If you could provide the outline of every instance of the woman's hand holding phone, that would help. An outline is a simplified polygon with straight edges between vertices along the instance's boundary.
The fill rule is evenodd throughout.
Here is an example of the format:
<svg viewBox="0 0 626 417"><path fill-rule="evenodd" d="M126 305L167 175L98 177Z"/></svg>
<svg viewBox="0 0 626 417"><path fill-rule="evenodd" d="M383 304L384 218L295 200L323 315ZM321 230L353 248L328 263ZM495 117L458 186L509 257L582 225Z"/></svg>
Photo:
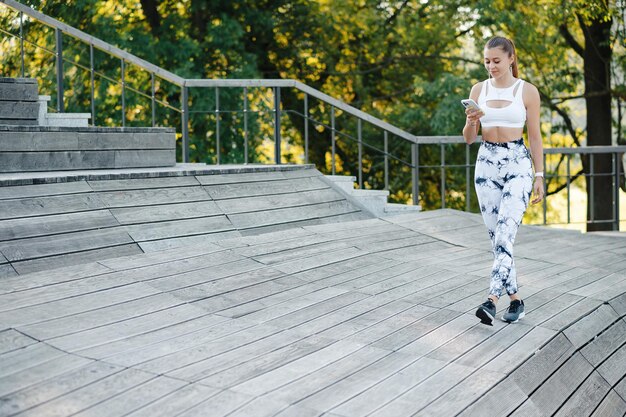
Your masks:
<svg viewBox="0 0 626 417"><path fill-rule="evenodd" d="M483 112L475 101L471 99L465 99L460 101L465 108L465 112L467 116L468 123L472 126L476 126L480 118L484 116L484 112Z"/></svg>

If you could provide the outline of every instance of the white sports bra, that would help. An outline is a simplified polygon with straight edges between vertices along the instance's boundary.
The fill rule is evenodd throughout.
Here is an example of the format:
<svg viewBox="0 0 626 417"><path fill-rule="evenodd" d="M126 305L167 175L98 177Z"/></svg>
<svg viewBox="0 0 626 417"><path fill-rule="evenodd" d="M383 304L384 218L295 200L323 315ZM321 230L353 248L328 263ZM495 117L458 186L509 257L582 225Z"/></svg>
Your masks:
<svg viewBox="0 0 626 417"><path fill-rule="evenodd" d="M522 96L524 80L519 79L511 86L507 88L500 88L494 87L490 79L487 79L482 85L480 94L478 98L478 103L485 114L480 120L482 127L502 127L523 128L526 121L526 110ZM500 101L498 100L509 101L512 103L502 108L488 107L487 101Z"/></svg>

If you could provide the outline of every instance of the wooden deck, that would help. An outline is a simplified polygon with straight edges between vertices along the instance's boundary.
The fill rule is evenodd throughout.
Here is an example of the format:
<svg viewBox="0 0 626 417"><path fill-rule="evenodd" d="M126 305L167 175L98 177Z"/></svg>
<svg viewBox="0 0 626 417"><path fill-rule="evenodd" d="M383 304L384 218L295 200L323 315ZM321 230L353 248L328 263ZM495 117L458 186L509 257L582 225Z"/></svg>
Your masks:
<svg viewBox="0 0 626 417"><path fill-rule="evenodd" d="M522 226L516 246L516 261L527 314L517 325L497 321L493 327L481 325L473 314L486 295L492 256L481 217L449 209L387 218L297 227L264 234L223 239L194 245L3 278L0 287L0 416L237 416L241 417L474 416L625 416L626 401L626 239ZM225 197L228 186L202 184ZM134 213L118 209L132 221ZM503 299L497 316L507 307Z"/></svg>

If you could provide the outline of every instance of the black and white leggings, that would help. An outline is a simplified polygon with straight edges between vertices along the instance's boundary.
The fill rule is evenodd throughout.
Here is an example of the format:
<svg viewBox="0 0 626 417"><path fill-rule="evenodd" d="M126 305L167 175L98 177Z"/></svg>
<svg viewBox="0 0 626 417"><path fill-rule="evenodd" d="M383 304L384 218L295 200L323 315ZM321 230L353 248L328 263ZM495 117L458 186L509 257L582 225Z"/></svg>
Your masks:
<svg viewBox="0 0 626 417"><path fill-rule="evenodd" d="M491 275L490 294L500 298L504 291L510 296L518 292L515 266L513 258L513 246L516 235L523 216L529 203L533 185L533 172L530 152L524 144L523 138L515 141L503 143L496 143L483 141L479 150L475 170L475 186L482 215L491 239L494 259Z"/></svg>

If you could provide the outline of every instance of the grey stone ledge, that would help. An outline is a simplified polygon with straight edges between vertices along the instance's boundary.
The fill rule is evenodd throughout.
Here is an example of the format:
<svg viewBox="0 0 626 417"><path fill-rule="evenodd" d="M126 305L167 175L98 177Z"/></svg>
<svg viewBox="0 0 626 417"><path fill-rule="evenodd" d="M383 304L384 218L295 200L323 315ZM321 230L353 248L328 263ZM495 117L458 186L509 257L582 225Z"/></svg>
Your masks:
<svg viewBox="0 0 626 417"><path fill-rule="evenodd" d="M174 133L176 132L175 128L167 127L71 127L49 126L12 125L0 125L0 131L29 132L77 132L100 133Z"/></svg>
<svg viewBox="0 0 626 417"><path fill-rule="evenodd" d="M181 164L172 167L154 168L133 168L67 171L11 173L0 174L0 187L8 186L59 183L79 181L134 179L169 177L250 173L280 172L313 169L314 164L294 165L209 165L199 163Z"/></svg>
<svg viewBox="0 0 626 417"><path fill-rule="evenodd" d="M33 78L14 78L0 77L0 83L14 83L33 84L37 84L37 79Z"/></svg>

